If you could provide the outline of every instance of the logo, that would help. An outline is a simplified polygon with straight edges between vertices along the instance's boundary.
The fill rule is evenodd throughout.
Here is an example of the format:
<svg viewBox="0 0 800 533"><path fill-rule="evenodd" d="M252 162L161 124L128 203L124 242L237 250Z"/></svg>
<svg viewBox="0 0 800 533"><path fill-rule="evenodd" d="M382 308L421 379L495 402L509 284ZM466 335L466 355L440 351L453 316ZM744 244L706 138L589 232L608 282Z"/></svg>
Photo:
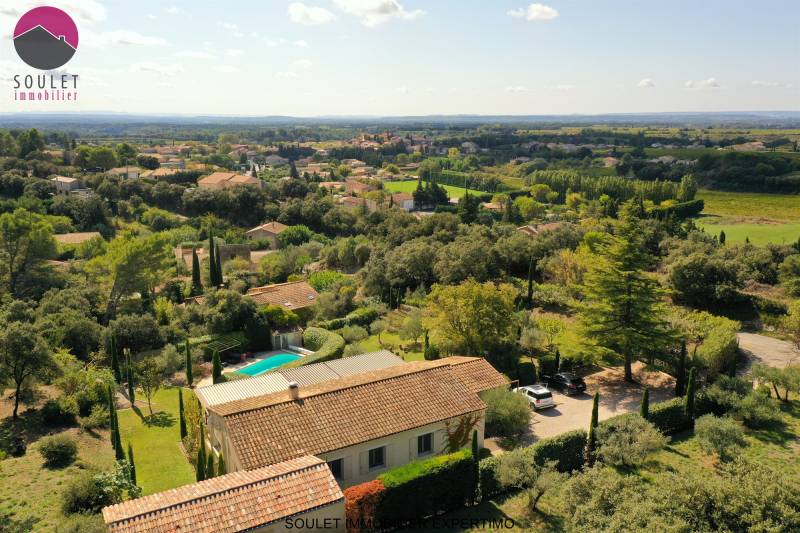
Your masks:
<svg viewBox="0 0 800 533"><path fill-rule="evenodd" d="M65 65L74 55L78 46L78 30L72 18L62 10L52 7L44 6L32 9L23 15L19 20L14 30L13 38L16 51L21 59L31 67L42 70L53 70Z"/></svg>

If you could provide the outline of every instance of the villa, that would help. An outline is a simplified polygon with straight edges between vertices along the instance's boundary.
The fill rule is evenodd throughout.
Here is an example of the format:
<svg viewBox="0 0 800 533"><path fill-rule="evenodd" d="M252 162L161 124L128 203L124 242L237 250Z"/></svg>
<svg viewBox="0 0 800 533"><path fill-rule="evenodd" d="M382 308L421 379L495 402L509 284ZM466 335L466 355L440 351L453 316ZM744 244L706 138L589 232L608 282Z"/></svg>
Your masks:
<svg viewBox="0 0 800 533"><path fill-rule="evenodd" d="M246 232L247 238L251 240L265 240L269 242L271 249L278 249L278 235L287 229L289 227L277 221L272 221L253 228Z"/></svg>
<svg viewBox="0 0 800 533"><path fill-rule="evenodd" d="M260 179L250 176L229 172L215 172L198 180L198 186L203 189L220 190L234 187L240 185L248 185L261 187L262 183Z"/></svg>
<svg viewBox="0 0 800 533"><path fill-rule="evenodd" d="M317 292L307 281L301 280L302 281L289 282L252 288L247 291L246 295L252 298L260 306L264 307L270 305L278 306L288 310L296 311L314 306L317 302L319 295Z"/></svg>

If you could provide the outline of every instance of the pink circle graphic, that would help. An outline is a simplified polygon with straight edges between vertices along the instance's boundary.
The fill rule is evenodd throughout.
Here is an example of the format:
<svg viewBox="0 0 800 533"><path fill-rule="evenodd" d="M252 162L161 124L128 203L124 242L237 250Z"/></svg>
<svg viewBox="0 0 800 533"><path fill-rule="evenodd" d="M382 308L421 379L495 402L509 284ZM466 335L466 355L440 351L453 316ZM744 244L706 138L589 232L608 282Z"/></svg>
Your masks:
<svg viewBox="0 0 800 533"><path fill-rule="evenodd" d="M21 59L34 68L45 70L57 68L65 64L74 54L78 46L79 39L77 27L71 17L65 12L57 8L49 6L43 6L31 9L20 18L15 27L13 34L13 38L16 50Z"/></svg>

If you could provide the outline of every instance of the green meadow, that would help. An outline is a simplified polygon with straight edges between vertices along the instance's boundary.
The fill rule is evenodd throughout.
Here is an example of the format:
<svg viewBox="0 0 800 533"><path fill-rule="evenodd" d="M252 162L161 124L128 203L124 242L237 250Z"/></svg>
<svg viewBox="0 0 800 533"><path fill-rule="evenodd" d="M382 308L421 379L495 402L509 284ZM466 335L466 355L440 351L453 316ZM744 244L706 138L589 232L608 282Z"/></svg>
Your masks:
<svg viewBox="0 0 800 533"><path fill-rule="evenodd" d="M747 239L756 244L764 244L771 243L780 244L796 242L800 235L800 196L759 193L743 193L701 190L697 196L705 202L704 215L695 220L697 224L708 232L715 235L724 230L728 242L743 242Z"/></svg>
<svg viewBox="0 0 800 533"><path fill-rule="evenodd" d="M417 186L417 180L409 180L407 181L395 181L385 182L384 186L386 190L392 193L402 192L413 193ZM441 185L447 190L448 194L451 199L459 199L464 195L465 189L461 187L457 187L449 185ZM469 189L470 194L485 194L481 191Z"/></svg>

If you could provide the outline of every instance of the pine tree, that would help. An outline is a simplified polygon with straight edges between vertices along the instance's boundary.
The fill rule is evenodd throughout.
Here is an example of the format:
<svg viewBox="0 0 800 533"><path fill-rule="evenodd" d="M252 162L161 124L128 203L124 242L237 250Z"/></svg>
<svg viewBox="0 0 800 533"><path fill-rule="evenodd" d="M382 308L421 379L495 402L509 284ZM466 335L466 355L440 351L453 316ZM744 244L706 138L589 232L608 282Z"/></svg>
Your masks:
<svg viewBox="0 0 800 533"><path fill-rule="evenodd" d="M213 452L209 449L207 457L207 461L205 471L205 479L210 479L215 477L214 456Z"/></svg>
<svg viewBox="0 0 800 533"><path fill-rule="evenodd" d="M193 386L193 376L192 359L190 349L189 341L187 338L185 346L185 354L186 378L188 386L191 387Z"/></svg>
<svg viewBox="0 0 800 533"><path fill-rule="evenodd" d="M110 340L111 362L111 366L113 375L115 380L118 384L122 382L122 374L120 369L118 353L116 340L116 336L112 335Z"/></svg>
<svg viewBox="0 0 800 533"><path fill-rule="evenodd" d="M131 360L130 351L128 350L126 351L127 371L127 384L129 396L129 399L131 403L131 407L133 408L135 404L135 394L134 379L133 366Z"/></svg>
<svg viewBox="0 0 800 533"><path fill-rule="evenodd" d="M130 443L128 443L128 455L127 459L130 467L130 480L133 485L137 484L135 463L134 460L134 456L132 447Z"/></svg>
<svg viewBox="0 0 800 533"><path fill-rule="evenodd" d="M215 384L220 382L222 377L222 369L219 352L218 350L215 350L213 354L212 363L212 375L213 383Z"/></svg>
<svg viewBox="0 0 800 533"><path fill-rule="evenodd" d="M650 351L664 339L667 331L667 325L663 318L662 305L662 293L658 281L645 272L652 259L647 252L639 219L626 215L619 235L602 247L601 257L591 265L585 277L584 291L585 299L580 310L580 322L586 335L600 345L624 356L624 376L626 381L633 382L632 364L635 357L644 352Z"/></svg>
<svg viewBox="0 0 800 533"><path fill-rule="evenodd" d="M222 452L220 452L217 464L216 473L217 476L220 476L226 474L226 468L224 460L224 457Z"/></svg>
<svg viewBox="0 0 800 533"><path fill-rule="evenodd" d="M684 395L686 386L685 380L686 380L685 370L687 355L686 341L682 340L681 348L676 371L675 395L679 397Z"/></svg>
<svg viewBox="0 0 800 533"><path fill-rule="evenodd" d="M696 385L695 380L695 367L692 367L689 372L688 382L684 408L685 415L693 420L695 412L695 389Z"/></svg>
<svg viewBox="0 0 800 533"><path fill-rule="evenodd" d="M193 296L196 296L202 294L203 290L201 277L200 264L198 256L195 248L193 248L192 253L192 281L191 292Z"/></svg>
<svg viewBox="0 0 800 533"><path fill-rule="evenodd" d="M185 416L184 406L183 402L182 389L179 388L179 425L181 441L185 439L187 435L187 430Z"/></svg>
<svg viewBox="0 0 800 533"><path fill-rule="evenodd" d="M527 295L526 302L529 309L533 307L533 278L535 269L533 256L531 256L529 264L527 284Z"/></svg>
<svg viewBox="0 0 800 533"><path fill-rule="evenodd" d="M473 506L477 500L480 476L479 472L479 460L478 437L477 430L474 430L472 436L471 448L472 456L472 480L473 488L471 496Z"/></svg>
<svg viewBox="0 0 800 533"><path fill-rule="evenodd" d="M641 417L647 420L649 416L649 389L645 386L643 393L640 408L640 413Z"/></svg>
<svg viewBox="0 0 800 533"><path fill-rule="evenodd" d="M596 438L597 440L596 432L599 421L599 392L596 392L593 399L593 405L587 441L586 456L586 461L590 466L594 464L596 453Z"/></svg>

